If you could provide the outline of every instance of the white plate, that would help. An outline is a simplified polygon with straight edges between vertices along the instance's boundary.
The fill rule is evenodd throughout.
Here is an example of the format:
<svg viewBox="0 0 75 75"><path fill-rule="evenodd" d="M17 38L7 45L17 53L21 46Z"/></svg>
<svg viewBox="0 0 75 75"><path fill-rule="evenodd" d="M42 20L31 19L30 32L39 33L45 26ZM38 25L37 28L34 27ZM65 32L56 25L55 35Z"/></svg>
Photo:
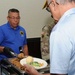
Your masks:
<svg viewBox="0 0 75 75"><path fill-rule="evenodd" d="M38 58L33 58L33 61L35 61L39 63L43 63L43 66L39 67L33 67L36 69L41 69L47 67L47 62L45 60ZM20 60L21 65L27 64L26 63L26 58L24 58Z"/></svg>

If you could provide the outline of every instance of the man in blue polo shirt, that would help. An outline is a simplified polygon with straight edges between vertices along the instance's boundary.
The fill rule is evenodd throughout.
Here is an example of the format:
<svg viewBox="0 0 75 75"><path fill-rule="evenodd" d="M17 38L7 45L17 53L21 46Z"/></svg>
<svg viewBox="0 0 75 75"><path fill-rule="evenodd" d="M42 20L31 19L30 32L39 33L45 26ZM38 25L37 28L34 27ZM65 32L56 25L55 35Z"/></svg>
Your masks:
<svg viewBox="0 0 75 75"><path fill-rule="evenodd" d="M12 51L18 54L20 53L20 48L21 46L25 55L28 55L28 49L27 44L26 33L25 29L19 25L20 19L20 15L19 10L12 8L13 9L9 9L7 18L8 22L5 24L0 26L0 60L5 59L3 58L8 58L12 56L10 53L10 51Z"/></svg>

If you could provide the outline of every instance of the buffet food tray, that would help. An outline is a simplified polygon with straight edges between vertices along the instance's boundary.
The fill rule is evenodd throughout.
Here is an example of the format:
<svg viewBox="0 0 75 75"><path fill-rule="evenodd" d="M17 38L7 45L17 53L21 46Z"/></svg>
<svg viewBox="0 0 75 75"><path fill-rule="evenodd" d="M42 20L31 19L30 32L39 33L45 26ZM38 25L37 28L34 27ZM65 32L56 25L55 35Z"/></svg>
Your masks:
<svg viewBox="0 0 75 75"><path fill-rule="evenodd" d="M12 69L14 73L15 71L15 75L17 74L20 75L27 75L24 70L19 69L22 68L20 66L22 65L18 66L17 66L11 62L16 59L18 58L9 58L7 59L3 59L1 62L1 68L5 69L6 70L10 73L10 72ZM17 62L20 63L18 61L14 62L17 63ZM10 71L10 69L11 69L11 70Z"/></svg>

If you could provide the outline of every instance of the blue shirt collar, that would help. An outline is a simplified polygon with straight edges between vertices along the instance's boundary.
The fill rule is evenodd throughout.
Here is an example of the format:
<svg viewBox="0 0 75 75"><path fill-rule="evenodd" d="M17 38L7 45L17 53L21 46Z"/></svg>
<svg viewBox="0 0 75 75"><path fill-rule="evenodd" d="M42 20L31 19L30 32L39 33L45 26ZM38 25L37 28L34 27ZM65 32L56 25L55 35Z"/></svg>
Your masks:
<svg viewBox="0 0 75 75"><path fill-rule="evenodd" d="M13 29L8 21L7 24L7 25L9 28L14 30L14 27ZM18 30L19 29L19 25L18 25L15 30Z"/></svg>

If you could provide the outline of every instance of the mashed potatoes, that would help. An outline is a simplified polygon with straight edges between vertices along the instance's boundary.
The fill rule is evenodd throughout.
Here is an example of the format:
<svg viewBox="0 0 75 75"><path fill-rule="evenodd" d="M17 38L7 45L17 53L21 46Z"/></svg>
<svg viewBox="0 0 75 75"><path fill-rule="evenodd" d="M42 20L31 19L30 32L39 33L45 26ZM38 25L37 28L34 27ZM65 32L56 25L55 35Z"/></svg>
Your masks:
<svg viewBox="0 0 75 75"><path fill-rule="evenodd" d="M29 64L33 62L33 57L32 56L28 56L26 59L26 63Z"/></svg>

